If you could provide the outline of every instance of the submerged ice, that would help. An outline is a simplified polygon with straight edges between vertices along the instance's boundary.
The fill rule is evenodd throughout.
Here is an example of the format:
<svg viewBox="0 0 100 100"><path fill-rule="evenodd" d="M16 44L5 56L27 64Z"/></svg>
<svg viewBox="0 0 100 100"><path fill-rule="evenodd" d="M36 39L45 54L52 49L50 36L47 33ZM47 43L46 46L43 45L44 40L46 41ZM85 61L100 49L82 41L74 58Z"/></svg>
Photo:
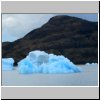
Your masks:
<svg viewBox="0 0 100 100"><path fill-rule="evenodd" d="M38 51L33 51L28 54L28 56L19 62L18 63L18 67L19 73L23 74L38 73L54 73L52 74L59 73L70 73L79 72L82 70L74 64L67 58L65 58L65 57L61 55L60 57L60 55L58 56L53 54L49 54L43 51L40 51L36 50Z"/></svg>
<svg viewBox="0 0 100 100"><path fill-rule="evenodd" d="M14 62L13 58L2 58L2 70L13 70L13 66Z"/></svg>

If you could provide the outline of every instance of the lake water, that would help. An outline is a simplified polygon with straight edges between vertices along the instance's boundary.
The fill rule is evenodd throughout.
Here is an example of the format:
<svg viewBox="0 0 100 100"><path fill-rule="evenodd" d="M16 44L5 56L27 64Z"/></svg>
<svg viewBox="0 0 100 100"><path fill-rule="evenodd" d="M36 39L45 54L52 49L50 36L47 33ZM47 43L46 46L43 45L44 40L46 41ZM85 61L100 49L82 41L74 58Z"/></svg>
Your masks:
<svg viewBox="0 0 100 100"><path fill-rule="evenodd" d="M98 84L98 67L97 65L91 66L81 65L79 65L77 66L81 67L83 71L78 73L74 73L62 74L19 74L17 68L15 70L11 71L2 71L2 86L97 86Z"/></svg>

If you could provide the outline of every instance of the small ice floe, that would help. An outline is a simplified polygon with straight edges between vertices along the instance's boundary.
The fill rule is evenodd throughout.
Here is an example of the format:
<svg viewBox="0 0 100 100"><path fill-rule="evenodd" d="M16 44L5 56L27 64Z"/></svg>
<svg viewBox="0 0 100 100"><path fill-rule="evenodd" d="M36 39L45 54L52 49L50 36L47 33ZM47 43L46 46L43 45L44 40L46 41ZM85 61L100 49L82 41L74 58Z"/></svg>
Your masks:
<svg viewBox="0 0 100 100"><path fill-rule="evenodd" d="M53 73L51 74L60 73L72 73L79 72L82 70L74 64L67 58L65 58L65 57L61 55L62 56L58 56L53 54L49 54L43 51L35 50L37 51L33 51L28 54L28 56L19 62L18 63L18 67L19 73L23 74L38 73Z"/></svg>
<svg viewBox="0 0 100 100"><path fill-rule="evenodd" d="M2 70L13 70L14 66L13 68L14 60L13 58L2 58Z"/></svg>
<svg viewBox="0 0 100 100"><path fill-rule="evenodd" d="M97 63L87 63L84 65L89 66L94 66L99 64Z"/></svg>

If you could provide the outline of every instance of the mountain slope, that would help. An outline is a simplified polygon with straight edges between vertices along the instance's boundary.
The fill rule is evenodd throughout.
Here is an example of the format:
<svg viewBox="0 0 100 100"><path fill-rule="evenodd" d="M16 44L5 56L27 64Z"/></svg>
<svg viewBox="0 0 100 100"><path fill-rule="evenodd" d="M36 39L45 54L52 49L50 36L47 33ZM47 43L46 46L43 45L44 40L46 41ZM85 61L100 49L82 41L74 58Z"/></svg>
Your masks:
<svg viewBox="0 0 100 100"><path fill-rule="evenodd" d="M53 53L59 55L64 55L64 56L69 58L71 61L77 64L81 64L89 62L97 62L98 60L98 24L97 22L93 22L87 21L79 18L67 16L60 15L62 16L57 16L53 17L45 24L41 27L31 31L27 35L20 39L10 43L6 44L7 45L2 44L2 56L3 58L8 57L12 57L15 59L16 63L20 60L24 58L30 51L35 50L43 50L49 53Z"/></svg>

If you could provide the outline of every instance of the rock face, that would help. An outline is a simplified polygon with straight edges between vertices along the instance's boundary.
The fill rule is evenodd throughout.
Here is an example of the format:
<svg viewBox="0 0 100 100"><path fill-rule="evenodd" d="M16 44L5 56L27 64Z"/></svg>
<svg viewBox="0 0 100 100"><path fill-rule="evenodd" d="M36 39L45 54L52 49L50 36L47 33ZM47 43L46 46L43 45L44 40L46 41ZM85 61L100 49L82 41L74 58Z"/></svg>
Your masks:
<svg viewBox="0 0 100 100"><path fill-rule="evenodd" d="M13 42L6 43L2 43L2 57L4 58L13 57L16 63L27 56L30 51L36 50L40 50L44 51L48 53L53 53L57 55L63 55L68 58L73 62L76 64L84 64L88 62L97 62L98 60L98 23L96 22L92 22L85 20L79 18L62 15L58 16L55 16L51 18L48 22L41 27L31 31L27 35L20 39Z"/></svg>

